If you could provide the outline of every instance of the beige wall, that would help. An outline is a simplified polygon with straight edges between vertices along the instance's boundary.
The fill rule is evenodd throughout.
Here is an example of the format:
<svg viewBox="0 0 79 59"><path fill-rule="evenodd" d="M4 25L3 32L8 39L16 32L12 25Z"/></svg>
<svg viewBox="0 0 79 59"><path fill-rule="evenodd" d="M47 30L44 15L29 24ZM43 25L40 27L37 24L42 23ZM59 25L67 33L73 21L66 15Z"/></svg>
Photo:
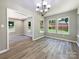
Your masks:
<svg viewBox="0 0 79 59"><path fill-rule="evenodd" d="M46 22L45 27L45 35L48 36L59 38L61 38L69 40L76 41L77 29L77 10L72 10L74 11L71 11L63 13L50 16L46 17L45 20L45 24ZM62 17L69 17L70 18L69 22L70 30L70 34L68 35L56 34L52 33L48 33L47 31L48 27L47 28L48 24L47 26L47 20L50 19L57 19Z"/></svg>
<svg viewBox="0 0 79 59"><path fill-rule="evenodd" d="M7 48L7 24L6 26L7 23L6 17L7 18L5 15L6 15L6 7L5 9L6 5L6 1L4 0L0 0L0 51L1 51ZM5 25L4 26L4 28L1 28L1 24Z"/></svg>
<svg viewBox="0 0 79 59"><path fill-rule="evenodd" d="M8 19L11 21L15 21L14 22L15 27L14 25L15 28L13 32L9 32L10 35L24 35L24 21L12 19Z"/></svg>

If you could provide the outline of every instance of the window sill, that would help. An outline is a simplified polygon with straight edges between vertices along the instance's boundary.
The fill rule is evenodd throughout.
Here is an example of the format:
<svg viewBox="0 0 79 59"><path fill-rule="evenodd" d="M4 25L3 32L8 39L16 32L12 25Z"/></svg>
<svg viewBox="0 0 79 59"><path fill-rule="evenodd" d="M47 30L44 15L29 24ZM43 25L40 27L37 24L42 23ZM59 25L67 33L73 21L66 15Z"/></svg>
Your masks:
<svg viewBox="0 0 79 59"><path fill-rule="evenodd" d="M58 33L56 34L65 35L69 35L69 32L68 34Z"/></svg>
<svg viewBox="0 0 79 59"><path fill-rule="evenodd" d="M31 30L26 31L29 32L31 32Z"/></svg>
<svg viewBox="0 0 79 59"><path fill-rule="evenodd" d="M40 31L40 33L44 33L44 31Z"/></svg>
<svg viewBox="0 0 79 59"><path fill-rule="evenodd" d="M58 34L55 32L47 32L49 33Z"/></svg>
<svg viewBox="0 0 79 59"><path fill-rule="evenodd" d="M69 33L67 34L59 33L51 32L47 32L53 34L64 35L69 35Z"/></svg>

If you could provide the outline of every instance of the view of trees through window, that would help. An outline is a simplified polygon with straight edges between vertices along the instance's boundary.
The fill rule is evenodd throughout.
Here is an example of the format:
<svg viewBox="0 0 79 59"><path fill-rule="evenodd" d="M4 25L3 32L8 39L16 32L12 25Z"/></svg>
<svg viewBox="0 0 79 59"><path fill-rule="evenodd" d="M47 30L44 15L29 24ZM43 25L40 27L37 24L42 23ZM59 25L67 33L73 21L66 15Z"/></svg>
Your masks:
<svg viewBox="0 0 79 59"><path fill-rule="evenodd" d="M70 33L69 32L68 30L69 28L69 19L67 18L60 18L56 20L49 20L49 27L48 32L53 33L66 34Z"/></svg>
<svg viewBox="0 0 79 59"><path fill-rule="evenodd" d="M49 28L48 32L56 32L56 20L49 20Z"/></svg>
<svg viewBox="0 0 79 59"><path fill-rule="evenodd" d="M68 18L61 18L59 19L58 20L58 33L68 34Z"/></svg>

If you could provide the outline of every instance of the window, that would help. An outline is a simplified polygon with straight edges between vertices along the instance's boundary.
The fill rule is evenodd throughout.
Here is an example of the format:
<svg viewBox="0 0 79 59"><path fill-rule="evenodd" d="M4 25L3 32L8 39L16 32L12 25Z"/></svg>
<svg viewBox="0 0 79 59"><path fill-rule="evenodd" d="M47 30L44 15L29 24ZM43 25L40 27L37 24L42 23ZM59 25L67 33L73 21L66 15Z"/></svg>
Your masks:
<svg viewBox="0 0 79 59"><path fill-rule="evenodd" d="M10 33L11 32L15 32L15 28L14 21L9 21L8 23Z"/></svg>
<svg viewBox="0 0 79 59"><path fill-rule="evenodd" d="M60 18L56 20L49 20L48 32L51 33L64 34L69 34L69 18Z"/></svg>
<svg viewBox="0 0 79 59"><path fill-rule="evenodd" d="M56 20L49 20L49 27L48 32L51 32L56 33Z"/></svg>
<svg viewBox="0 0 79 59"><path fill-rule="evenodd" d="M44 21L42 19L40 22L40 33L43 33L44 31Z"/></svg>
<svg viewBox="0 0 79 59"><path fill-rule="evenodd" d="M68 22L69 24L68 18L61 18L59 19L58 20L58 33L66 34L70 33L68 31Z"/></svg>
<svg viewBox="0 0 79 59"><path fill-rule="evenodd" d="M28 29L31 29L31 22L28 22Z"/></svg>
<svg viewBox="0 0 79 59"><path fill-rule="evenodd" d="M31 32L31 21L28 21L28 25L27 23L28 27L28 30L26 31Z"/></svg>

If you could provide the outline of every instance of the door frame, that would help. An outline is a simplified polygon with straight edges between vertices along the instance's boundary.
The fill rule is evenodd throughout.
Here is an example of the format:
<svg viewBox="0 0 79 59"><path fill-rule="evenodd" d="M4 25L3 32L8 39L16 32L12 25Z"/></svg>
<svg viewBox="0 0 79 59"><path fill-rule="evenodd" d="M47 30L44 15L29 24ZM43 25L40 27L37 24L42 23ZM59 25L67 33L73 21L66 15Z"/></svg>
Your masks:
<svg viewBox="0 0 79 59"><path fill-rule="evenodd" d="M8 8L6 9L6 13L7 17L6 15L7 19L7 49L10 49L9 44L9 32L8 21L9 21L8 18Z"/></svg>
<svg viewBox="0 0 79 59"><path fill-rule="evenodd" d="M8 20L9 22L8 13L8 9L9 9L11 8L6 8L6 14L7 26L7 48L9 51L10 47L9 36L9 31ZM32 40L34 40L34 17L33 16L29 16L32 17L33 21L32 19Z"/></svg>

